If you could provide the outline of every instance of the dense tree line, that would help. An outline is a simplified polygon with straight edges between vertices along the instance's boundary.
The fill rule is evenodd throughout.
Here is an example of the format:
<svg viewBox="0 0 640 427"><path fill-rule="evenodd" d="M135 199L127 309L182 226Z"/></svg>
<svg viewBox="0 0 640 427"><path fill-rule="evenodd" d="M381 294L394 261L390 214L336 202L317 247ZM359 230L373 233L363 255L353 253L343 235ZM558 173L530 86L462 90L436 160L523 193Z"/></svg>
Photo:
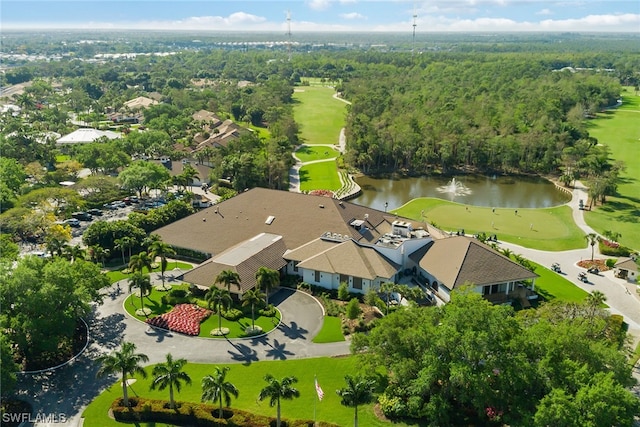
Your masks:
<svg viewBox="0 0 640 427"><path fill-rule="evenodd" d="M404 169L419 173L437 171L448 173L456 169L469 168L482 171L551 173L558 171L563 150L577 146L587 140L587 151L595 146L595 141L589 138L584 121L585 117L615 103L620 93L620 82L604 73L589 73L553 72L541 59L508 54L502 55L474 55L446 58L412 67L389 65L370 67L342 85L344 96L353 102L348 115L347 134L349 143L348 162L365 171Z"/></svg>
<svg viewBox="0 0 640 427"><path fill-rule="evenodd" d="M602 301L594 293L585 304L570 303L548 304L536 310L529 310L515 315L511 307L492 305L475 292L454 293L450 304L435 308L412 308L394 313L380 320L379 324L366 335L358 334L353 339L352 350L363 353L373 369L383 366L388 370L388 381L384 392L379 398L382 411L391 418L407 417L426 420L429 425L467 425L471 419L486 425L494 421L498 425L573 426L631 425L640 408L638 400L625 388L635 383L625 353L625 334L620 320L598 308Z"/></svg>

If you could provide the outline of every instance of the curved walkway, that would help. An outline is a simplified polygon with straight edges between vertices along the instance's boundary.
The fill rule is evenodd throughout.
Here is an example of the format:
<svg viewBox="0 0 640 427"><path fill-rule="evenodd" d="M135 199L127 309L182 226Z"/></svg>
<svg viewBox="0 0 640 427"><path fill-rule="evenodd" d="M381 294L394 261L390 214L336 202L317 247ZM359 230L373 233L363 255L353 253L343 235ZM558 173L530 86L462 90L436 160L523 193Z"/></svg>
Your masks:
<svg viewBox="0 0 640 427"><path fill-rule="evenodd" d="M123 340L135 342L138 351L147 355L150 363L162 362L169 351L175 358L183 358L196 363L239 363L248 364L259 361L281 360L349 354L349 341L316 345L310 341L322 328L323 310L316 299L302 292L282 288L270 297L270 301L279 308L282 314L282 321L278 327L263 337L229 340L197 338L169 332L151 329L145 324L125 314L122 305L129 294L117 290L127 288L125 280L111 286L107 291L103 305L95 306L92 318L88 320L91 331L90 344L85 352L72 363L55 371L35 375L19 374L18 395L32 404L36 414L64 414L65 422L52 424L36 422L35 426L82 426L81 414L85 407L106 388L113 384L114 378L97 379L96 374L99 367L95 360L100 355L117 349ZM165 274L166 280L170 282L175 280L170 271ZM160 283L159 274L152 274L153 283Z"/></svg>

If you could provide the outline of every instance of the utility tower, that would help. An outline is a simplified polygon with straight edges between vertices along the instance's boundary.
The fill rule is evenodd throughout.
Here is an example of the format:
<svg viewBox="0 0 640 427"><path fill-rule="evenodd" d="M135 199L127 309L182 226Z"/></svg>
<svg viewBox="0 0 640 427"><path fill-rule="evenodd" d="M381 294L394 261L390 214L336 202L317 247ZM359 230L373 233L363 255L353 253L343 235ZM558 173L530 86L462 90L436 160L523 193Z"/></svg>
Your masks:
<svg viewBox="0 0 640 427"><path fill-rule="evenodd" d="M415 44L416 28L417 24L416 22L417 18L416 9L416 4L414 1L413 25L412 23L413 30L412 41L412 58L415 52Z"/></svg>
<svg viewBox="0 0 640 427"><path fill-rule="evenodd" d="M286 17L287 23L287 31L286 35L288 36L287 48L288 52L288 59L290 62L291 58L291 35L292 37L291 28L291 16L290 11L287 11L287 19Z"/></svg>

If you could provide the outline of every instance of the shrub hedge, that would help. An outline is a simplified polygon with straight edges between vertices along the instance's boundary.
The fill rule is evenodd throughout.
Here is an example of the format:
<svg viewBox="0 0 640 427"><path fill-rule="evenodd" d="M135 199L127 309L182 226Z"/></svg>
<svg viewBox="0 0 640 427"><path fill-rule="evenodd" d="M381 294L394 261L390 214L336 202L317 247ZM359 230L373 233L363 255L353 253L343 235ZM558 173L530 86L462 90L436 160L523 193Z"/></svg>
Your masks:
<svg viewBox="0 0 640 427"><path fill-rule="evenodd" d="M188 402L176 402L177 409L170 409L167 401L163 400L147 399L139 397L133 397L129 399L130 407L124 407L122 398L116 399L111 406L111 410L116 421L120 422L147 423L165 423L181 425L200 426L218 425L232 427L256 427L275 426L276 419L235 409L223 408L223 419L217 418L219 409L218 405ZM282 420L281 427L313 427L315 423L311 420ZM315 424L320 427L340 427L335 424L320 421Z"/></svg>

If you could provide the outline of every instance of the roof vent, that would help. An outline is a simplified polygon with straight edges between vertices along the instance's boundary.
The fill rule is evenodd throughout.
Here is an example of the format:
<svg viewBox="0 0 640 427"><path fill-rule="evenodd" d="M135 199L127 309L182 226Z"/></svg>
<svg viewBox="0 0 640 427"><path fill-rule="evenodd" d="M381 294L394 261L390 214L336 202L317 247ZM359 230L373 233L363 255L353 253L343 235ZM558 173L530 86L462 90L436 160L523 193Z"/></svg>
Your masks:
<svg viewBox="0 0 640 427"><path fill-rule="evenodd" d="M265 224L270 225L272 224L275 219L275 216L271 216L273 215L269 216L268 217L265 222Z"/></svg>
<svg viewBox="0 0 640 427"><path fill-rule="evenodd" d="M323 209L325 207L323 206L325 205L321 204L320 203L319 208Z"/></svg>

